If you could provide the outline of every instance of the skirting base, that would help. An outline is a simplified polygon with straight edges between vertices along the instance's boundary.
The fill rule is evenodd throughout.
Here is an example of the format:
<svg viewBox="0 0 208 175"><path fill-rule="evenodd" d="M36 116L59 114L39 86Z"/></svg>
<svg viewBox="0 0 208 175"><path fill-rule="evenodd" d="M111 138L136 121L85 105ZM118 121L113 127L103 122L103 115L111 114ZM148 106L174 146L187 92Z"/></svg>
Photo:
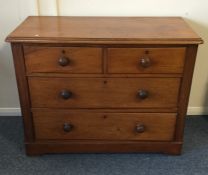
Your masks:
<svg viewBox="0 0 208 175"><path fill-rule="evenodd" d="M162 153L174 155L179 155L181 154L182 144L181 142L145 142L121 141L89 141L69 141L71 142L54 143L48 142L30 143L26 143L26 152L28 156L33 156L45 154L50 153L135 153L139 152L154 153Z"/></svg>

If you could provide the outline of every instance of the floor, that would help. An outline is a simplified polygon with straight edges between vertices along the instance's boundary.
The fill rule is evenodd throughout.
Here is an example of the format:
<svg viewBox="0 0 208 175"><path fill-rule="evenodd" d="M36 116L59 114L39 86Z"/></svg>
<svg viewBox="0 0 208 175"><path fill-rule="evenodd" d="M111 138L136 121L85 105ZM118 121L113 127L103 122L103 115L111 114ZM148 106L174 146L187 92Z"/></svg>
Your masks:
<svg viewBox="0 0 208 175"><path fill-rule="evenodd" d="M28 157L24 154L23 137L22 124L21 117L0 117L0 175L78 175L208 175L208 116L192 116L187 118L185 133L185 140L183 150L183 154L180 156L173 156L158 154L54 154L35 157Z"/></svg>

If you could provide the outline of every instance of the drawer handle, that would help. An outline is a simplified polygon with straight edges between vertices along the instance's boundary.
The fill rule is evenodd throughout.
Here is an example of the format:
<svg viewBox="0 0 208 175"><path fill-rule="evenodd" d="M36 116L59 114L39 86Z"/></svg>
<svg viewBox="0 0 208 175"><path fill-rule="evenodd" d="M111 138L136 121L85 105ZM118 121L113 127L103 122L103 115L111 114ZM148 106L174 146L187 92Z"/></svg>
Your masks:
<svg viewBox="0 0 208 175"><path fill-rule="evenodd" d="M144 57L140 59L140 65L144 68L146 68L150 66L151 65L151 61L149 57Z"/></svg>
<svg viewBox="0 0 208 175"><path fill-rule="evenodd" d="M139 133L143 133L145 131L145 127L144 124L140 124L142 123L138 124L137 124L135 128L136 132Z"/></svg>
<svg viewBox="0 0 208 175"><path fill-rule="evenodd" d="M72 131L72 130L74 126L72 124L68 123L64 123L63 126L63 128L64 132L68 132Z"/></svg>
<svg viewBox="0 0 208 175"><path fill-rule="evenodd" d="M139 90L137 94L137 95L140 99L144 99L148 97L149 93L147 90Z"/></svg>
<svg viewBox="0 0 208 175"><path fill-rule="evenodd" d="M73 95L71 91L66 90L62 90L60 94L62 98L66 100L72 97L72 95Z"/></svg>
<svg viewBox="0 0 208 175"><path fill-rule="evenodd" d="M59 58L58 62L60 66L64 66L63 67L68 65L70 62L69 58L68 58L64 56L60 58Z"/></svg>

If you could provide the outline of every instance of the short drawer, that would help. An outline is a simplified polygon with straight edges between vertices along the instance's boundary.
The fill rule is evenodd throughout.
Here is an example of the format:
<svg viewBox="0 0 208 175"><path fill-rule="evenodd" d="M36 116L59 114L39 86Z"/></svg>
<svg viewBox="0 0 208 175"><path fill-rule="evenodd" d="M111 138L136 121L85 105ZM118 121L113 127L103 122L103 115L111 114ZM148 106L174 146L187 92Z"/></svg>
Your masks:
<svg viewBox="0 0 208 175"><path fill-rule="evenodd" d="M29 85L32 107L41 107L64 108L177 108L177 102L180 82L180 78L48 78L32 77L28 79Z"/></svg>
<svg viewBox="0 0 208 175"><path fill-rule="evenodd" d="M60 111L56 111L52 110L46 111L39 111L33 112L33 117L35 131L35 135L36 139L82 139L89 140L87 139L106 140L135 140L164 141L168 141L173 140L175 128L176 118L176 113L112 113L90 112L82 112Z"/></svg>
<svg viewBox="0 0 208 175"><path fill-rule="evenodd" d="M182 73L183 71L184 62L185 58L185 53L186 49L184 48L109 48L108 51L108 72L111 73Z"/></svg>
<svg viewBox="0 0 208 175"><path fill-rule="evenodd" d="M24 48L24 52L26 68L28 73L37 73L35 72L42 73L102 73L102 50L101 48L67 47L39 47L25 46Z"/></svg>

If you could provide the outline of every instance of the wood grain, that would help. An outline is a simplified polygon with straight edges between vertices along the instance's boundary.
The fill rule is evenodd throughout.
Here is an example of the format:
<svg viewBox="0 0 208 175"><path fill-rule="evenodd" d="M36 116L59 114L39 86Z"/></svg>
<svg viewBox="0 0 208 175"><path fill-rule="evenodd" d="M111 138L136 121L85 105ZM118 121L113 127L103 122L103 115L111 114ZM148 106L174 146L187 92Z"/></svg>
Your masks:
<svg viewBox="0 0 208 175"><path fill-rule="evenodd" d="M24 48L24 52L27 72L30 73L37 73L39 72L44 73L102 73L102 49L98 48L76 47L39 47L25 46ZM69 60L69 64L65 66L61 66L58 62L61 57L65 57Z"/></svg>
<svg viewBox="0 0 208 175"><path fill-rule="evenodd" d="M86 139L107 140L146 140L169 141L173 139L176 118L176 114L166 113L160 114L162 113L99 113L83 112L55 111L52 110L47 112L39 111L33 112L34 122L35 127L36 139L73 139L77 140L81 139L88 140ZM64 122L73 125L73 129L69 132L65 132L63 129ZM144 133L137 133L135 129L137 124L144 124Z"/></svg>
<svg viewBox="0 0 208 175"><path fill-rule="evenodd" d="M177 74L155 74L151 73L145 74L131 74L126 73L118 74L109 73L97 74L72 74L66 73L68 74L62 73L27 73L27 76L30 77L45 77L68 78L179 78L183 77L183 74L175 73Z"/></svg>
<svg viewBox="0 0 208 175"><path fill-rule="evenodd" d="M177 106L178 95L180 82L180 79L176 78L39 78L33 77L29 79L29 84L32 103L32 107L65 108L169 108L173 108ZM60 95L61 90L67 90L72 92L73 96L69 99L65 100ZM141 89L148 90L149 96L145 99L140 99L137 94L139 90L143 90Z"/></svg>
<svg viewBox="0 0 208 175"><path fill-rule="evenodd" d="M48 141L41 142L31 143L26 144L26 151L27 155L34 156L49 153L128 153L133 153L144 152L148 153L153 152L170 154L175 155L180 155L181 153L182 143L180 142L158 142L156 141L152 142L144 141L146 142L138 141L91 141L93 140L87 141L76 141L70 140L72 141L64 142L59 140L54 142Z"/></svg>
<svg viewBox="0 0 208 175"><path fill-rule="evenodd" d="M27 155L35 155L50 153L111 152L159 152L177 155L181 154L183 139L183 133L187 108L198 44L204 41L190 28L182 18L178 17L48 17L44 17L29 17L7 37L6 41L11 42L13 55L24 125L26 151Z"/></svg>
<svg viewBox="0 0 208 175"><path fill-rule="evenodd" d="M111 73L139 73L143 74L148 73L182 73L184 64L185 56L185 48L111 48L109 49L108 50L108 72ZM141 64L141 60L147 58L149 59L150 65L147 67L143 67Z"/></svg>
<svg viewBox="0 0 208 175"><path fill-rule="evenodd" d="M39 17L31 16L26 19L17 29L8 36L6 40L9 42L18 42L41 43L100 43L104 44L105 43L109 44L112 43L116 44L120 43L125 44L146 44L144 43L153 44L197 44L202 43L201 38L194 32L191 29L183 19L179 17L110 17L49 17L43 16Z"/></svg>
<svg viewBox="0 0 208 175"><path fill-rule="evenodd" d="M33 142L34 140L34 134L32 116L30 109L30 96L28 88L28 84L26 75L24 58L23 53L23 49L21 44L16 43L12 43L12 51L14 60L15 70L18 88L20 102L21 108L21 112L23 117L24 127L24 134L25 142Z"/></svg>
<svg viewBox="0 0 208 175"><path fill-rule="evenodd" d="M181 88L180 90L178 106L179 106L178 113L176 129L176 134L175 132L176 140L178 141L182 141L183 139L183 135L185 123L185 119L187 111L188 106L189 98L191 87L192 80L194 69L194 68L196 57L198 46L196 45L189 45L191 46L187 47L186 60L184 70L184 75L181 84Z"/></svg>

